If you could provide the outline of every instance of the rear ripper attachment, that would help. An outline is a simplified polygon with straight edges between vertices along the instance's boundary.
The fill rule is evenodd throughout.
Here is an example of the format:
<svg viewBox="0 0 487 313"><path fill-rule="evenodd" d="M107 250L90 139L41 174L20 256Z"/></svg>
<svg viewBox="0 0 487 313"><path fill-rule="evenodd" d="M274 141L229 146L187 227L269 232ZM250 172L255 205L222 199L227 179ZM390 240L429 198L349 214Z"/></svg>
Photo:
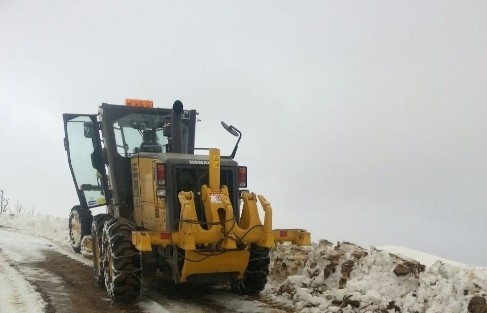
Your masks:
<svg viewBox="0 0 487 313"><path fill-rule="evenodd" d="M235 290L241 293L258 293L265 287L265 280L262 274L268 274L268 251L278 242L290 241L298 245L310 245L310 234L304 230L296 229L282 229L272 230L272 209L270 203L262 196L247 192L242 193L243 207L238 223L235 211L230 200L228 189L225 185L220 186L220 155L218 149L210 149L209 160L209 185L202 185L200 193L203 204L205 221L198 220L198 216L195 203L195 194L191 191L181 191L178 195L181 209L176 231L132 231L132 242L139 251L146 252L153 251L153 247L162 247L175 246L180 250L183 260L180 273L176 278L177 282L196 280L204 275L228 276L232 282ZM264 211L264 223L261 222L257 208L257 197ZM157 174L161 173L159 163ZM258 282L251 281L254 277Z"/></svg>
<svg viewBox="0 0 487 313"><path fill-rule="evenodd" d="M172 108L155 108L151 100L127 99L125 106L102 103L97 114L63 114L65 134L64 144L79 203L71 209L69 221L69 238L75 252L92 250L95 281L104 288L114 302L131 302L141 294L143 278L158 277L176 283L196 282L201 283L228 283L235 292L242 294L256 294L264 289L269 271L269 250L278 242L288 241L300 245L310 245L310 233L300 229L272 229L272 207L263 196L247 191L247 167L241 166L234 160L242 134L237 128L222 122L222 126L238 139L230 156L221 156L218 148L195 148L195 128L198 113L194 110L185 110L180 100L175 101ZM106 212L92 216L91 209L106 207ZM263 211L263 220L259 217L258 201ZM208 154L195 154L195 150L207 150Z"/></svg>

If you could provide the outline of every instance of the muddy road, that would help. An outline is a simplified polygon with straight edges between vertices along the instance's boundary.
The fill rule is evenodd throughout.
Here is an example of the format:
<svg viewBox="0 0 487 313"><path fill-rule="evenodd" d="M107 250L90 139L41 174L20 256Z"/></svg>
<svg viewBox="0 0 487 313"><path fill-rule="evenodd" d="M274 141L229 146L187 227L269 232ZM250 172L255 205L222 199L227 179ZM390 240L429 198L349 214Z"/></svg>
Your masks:
<svg viewBox="0 0 487 313"><path fill-rule="evenodd" d="M0 227L0 278L5 275L12 283L1 285L3 297L9 303L3 310L0 302L0 312L42 312L46 313L63 312L76 312L80 313L93 312L105 313L110 312L168 312L172 313L187 312L233 312L238 313L263 312L289 312L265 303L265 299L259 299L236 295L225 286L175 285L156 279L144 280L142 295L138 301L129 305L115 304L108 297L105 290L95 282L91 261L57 246L48 240L23 233L13 229Z"/></svg>

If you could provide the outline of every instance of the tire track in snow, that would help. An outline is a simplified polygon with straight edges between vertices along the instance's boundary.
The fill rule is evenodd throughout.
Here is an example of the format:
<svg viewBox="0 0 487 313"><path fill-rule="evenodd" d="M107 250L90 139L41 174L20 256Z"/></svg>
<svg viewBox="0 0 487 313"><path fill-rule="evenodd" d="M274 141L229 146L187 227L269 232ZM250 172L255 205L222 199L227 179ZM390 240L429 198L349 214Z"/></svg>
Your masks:
<svg viewBox="0 0 487 313"><path fill-rule="evenodd" d="M265 302L258 296L254 297L238 295L232 292L229 287L225 285L189 284L183 284L179 285L156 278L145 280L143 293L144 297L166 308L171 313L187 312L196 313L212 313L216 312L235 313L286 313L286 311L279 307ZM146 311L155 312L150 307L146 307Z"/></svg>
<svg viewBox="0 0 487 313"><path fill-rule="evenodd" d="M46 303L43 300L41 296L35 289L23 276L15 267L0 248L0 279L2 282L2 290L0 293L0 312L7 313L37 313L41 313L45 312Z"/></svg>

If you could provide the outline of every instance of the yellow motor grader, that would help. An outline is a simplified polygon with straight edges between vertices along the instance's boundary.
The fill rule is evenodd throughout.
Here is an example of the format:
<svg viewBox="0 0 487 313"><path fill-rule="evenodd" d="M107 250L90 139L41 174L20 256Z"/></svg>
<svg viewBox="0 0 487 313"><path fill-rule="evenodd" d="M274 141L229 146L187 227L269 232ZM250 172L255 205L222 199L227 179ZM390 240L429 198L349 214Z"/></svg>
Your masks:
<svg viewBox="0 0 487 313"><path fill-rule="evenodd" d="M69 235L73 251L80 252L84 246L92 252L95 277L100 285L104 285L110 297L116 302L131 302L139 296L143 277L161 277L176 283L194 282L203 283L221 282L229 284L235 292L243 294L258 293L263 290L267 281L270 249L278 242L289 241L299 245L310 245L310 233L300 229L272 229L272 207L266 199L247 190L247 168L238 164L234 159L242 134L238 129L223 122L223 128L238 138L231 156L222 156L217 148L195 148L195 127L198 113L194 110L185 110L180 100L175 101L172 108L155 108L150 100L127 99L125 105L101 104L98 114L63 114L65 134L64 143L79 203L72 208L69 218ZM106 213L92 215L91 208L106 207ZM259 215L257 199L263 208L263 223ZM198 155L194 151L204 151Z"/></svg>

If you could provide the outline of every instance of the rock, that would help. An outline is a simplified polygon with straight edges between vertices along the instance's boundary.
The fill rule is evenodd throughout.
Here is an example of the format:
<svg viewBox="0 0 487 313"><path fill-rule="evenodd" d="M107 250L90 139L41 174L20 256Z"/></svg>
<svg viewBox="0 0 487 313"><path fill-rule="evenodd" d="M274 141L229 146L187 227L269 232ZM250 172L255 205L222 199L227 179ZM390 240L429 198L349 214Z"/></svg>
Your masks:
<svg viewBox="0 0 487 313"><path fill-rule="evenodd" d="M286 293L292 295L295 293L295 289L292 285L287 282L286 282L282 284L279 289L279 294Z"/></svg>
<svg viewBox="0 0 487 313"><path fill-rule="evenodd" d="M410 274L412 274L416 277L420 277L419 276L420 273L425 271L426 266L416 261L411 261L403 260L403 262L398 264L394 269L393 272L394 272L396 276L402 276Z"/></svg>
<svg viewBox="0 0 487 313"><path fill-rule="evenodd" d="M412 272L411 271L405 264L398 264L394 269L393 271L396 276L404 276Z"/></svg>
<svg viewBox="0 0 487 313"><path fill-rule="evenodd" d="M339 264L336 262L329 262L331 263L327 264L323 271L324 273L324 279L326 280L330 275L336 271L336 266Z"/></svg>
<svg viewBox="0 0 487 313"><path fill-rule="evenodd" d="M334 245L333 243L325 239L320 239L318 243L318 247L322 248L329 247L333 247Z"/></svg>
<svg viewBox="0 0 487 313"><path fill-rule="evenodd" d="M394 301L390 301L387 307L388 312L389 311L393 309L394 309L395 312L401 312L401 309L396 305Z"/></svg>
<svg viewBox="0 0 487 313"><path fill-rule="evenodd" d="M486 299L480 296L473 296L468 305L468 312L471 313L487 313L487 306Z"/></svg>
<svg viewBox="0 0 487 313"><path fill-rule="evenodd" d="M354 265L354 261L352 260L348 260L343 263L341 267L341 274L343 278L350 278L350 274L352 270Z"/></svg>
<svg viewBox="0 0 487 313"><path fill-rule="evenodd" d="M356 259L359 259L368 255L368 254L365 250L361 248L358 248L356 249L352 252L352 254Z"/></svg>
<svg viewBox="0 0 487 313"><path fill-rule="evenodd" d="M329 254L325 256L325 258L333 262L334 261L338 261L344 254L344 252L336 250L334 250L329 253Z"/></svg>
<svg viewBox="0 0 487 313"><path fill-rule="evenodd" d="M308 270L308 277L311 278L318 276L320 272L320 270L317 266L313 271L311 268Z"/></svg>
<svg viewBox="0 0 487 313"><path fill-rule="evenodd" d="M352 300L351 297L352 296L346 296L343 298L343 302L341 306L342 307L347 307L349 305L353 308L359 308L360 306L360 301L356 300Z"/></svg>

